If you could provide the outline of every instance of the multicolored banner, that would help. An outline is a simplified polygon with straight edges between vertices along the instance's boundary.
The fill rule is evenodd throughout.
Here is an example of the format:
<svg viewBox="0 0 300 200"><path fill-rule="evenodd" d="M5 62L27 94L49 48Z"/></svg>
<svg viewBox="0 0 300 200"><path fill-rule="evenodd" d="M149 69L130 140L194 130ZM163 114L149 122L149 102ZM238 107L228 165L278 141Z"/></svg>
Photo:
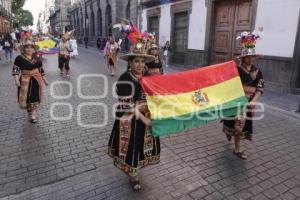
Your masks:
<svg viewBox="0 0 300 200"><path fill-rule="evenodd" d="M149 76L141 78L141 84L146 94L147 104L151 114L153 136L162 136L178 132L201 125L213 120L237 115L243 111L248 102L243 89L235 61L228 62L192 70L164 75Z"/></svg>
<svg viewBox="0 0 300 200"><path fill-rule="evenodd" d="M57 43L54 41L50 39L49 40L45 40L36 42L35 43L40 49L47 48L53 48L55 47Z"/></svg>
<svg viewBox="0 0 300 200"><path fill-rule="evenodd" d="M54 54L58 53L58 48L57 46L56 48L57 42L51 39L47 39L49 40L45 40L36 42L35 43L39 48L38 52L36 53L41 56L42 55Z"/></svg>
<svg viewBox="0 0 300 200"><path fill-rule="evenodd" d="M43 55L53 54L57 54L59 50L59 48L57 47L53 47L55 48L46 48L40 49L38 50L38 54Z"/></svg>

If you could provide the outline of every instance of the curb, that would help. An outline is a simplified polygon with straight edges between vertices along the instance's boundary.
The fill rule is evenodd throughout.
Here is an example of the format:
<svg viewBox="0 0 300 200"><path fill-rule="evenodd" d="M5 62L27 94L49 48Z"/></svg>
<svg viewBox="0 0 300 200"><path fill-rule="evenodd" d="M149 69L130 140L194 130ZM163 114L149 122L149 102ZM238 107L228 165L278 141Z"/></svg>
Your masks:
<svg viewBox="0 0 300 200"><path fill-rule="evenodd" d="M296 111L289 111L273 106L266 104L262 102L263 105L267 108L273 111L274 112L278 112L285 115L289 117L291 117L295 119L299 119L300 121L300 113L295 110Z"/></svg>

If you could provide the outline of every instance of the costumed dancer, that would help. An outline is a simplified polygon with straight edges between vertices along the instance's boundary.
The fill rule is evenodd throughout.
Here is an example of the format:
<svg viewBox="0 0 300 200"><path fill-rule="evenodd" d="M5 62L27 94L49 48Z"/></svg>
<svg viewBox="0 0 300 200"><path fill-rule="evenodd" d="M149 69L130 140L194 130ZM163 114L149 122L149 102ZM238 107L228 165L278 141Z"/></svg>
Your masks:
<svg viewBox="0 0 300 200"><path fill-rule="evenodd" d="M233 153L242 159L247 159L247 155L241 151L240 146L240 139L247 139L252 141L253 127L253 121L252 117L254 116L253 110L257 101L262 94L263 93L264 83L263 75L260 69L253 64L254 60L257 55L255 52L255 47L256 41L260 36L254 33L244 32L237 38L240 39L243 47L242 52L240 58L240 63L238 67L239 74L241 79L246 96L248 97L249 103L245 112L239 116L232 120L223 120L223 130L226 135L228 140L231 141L231 138L234 137L234 142L235 148Z"/></svg>
<svg viewBox="0 0 300 200"><path fill-rule="evenodd" d="M120 51L119 45L115 40L114 36L110 36L109 40L106 45L105 49L105 53L107 61L107 64L109 68L112 77L113 76L114 76L116 71L117 65L118 55L119 49Z"/></svg>
<svg viewBox="0 0 300 200"><path fill-rule="evenodd" d="M62 37L60 42L59 43L58 48L59 46L58 55L58 62L61 75L65 74L67 76L71 75L70 74L70 68L69 64L70 58L70 54L73 50L70 42L68 39L68 33L65 33Z"/></svg>
<svg viewBox="0 0 300 200"><path fill-rule="evenodd" d="M48 82L45 76L45 73L43 69L41 60L34 56L35 46L33 42L27 41L27 43L23 44L22 49L22 54L16 57L13 68L12 73L15 79L16 84L18 87L18 102L21 109L27 109L28 115L30 122L35 123L37 122L37 109L40 104L42 99L43 89L43 84L48 85Z"/></svg>
<svg viewBox="0 0 300 200"><path fill-rule="evenodd" d="M108 145L108 153L113 159L115 166L125 172L129 177L129 181L134 191L139 191L141 187L139 179L139 170L147 165L160 163L160 142L158 137L153 137L151 133L151 126L150 113L147 107L145 99L145 95L142 90L139 80L143 75L145 68L145 63L155 60L153 56L147 55L144 40L139 37L138 42L134 44L134 48L132 48L132 52L120 58L128 62L128 70L119 77L116 90L119 102L116 114L116 119L111 134Z"/></svg>
<svg viewBox="0 0 300 200"><path fill-rule="evenodd" d="M168 40L163 47L163 58L165 66L165 67L169 67L169 59L171 48L170 46L170 42Z"/></svg>
<svg viewBox="0 0 300 200"><path fill-rule="evenodd" d="M158 46L154 43L156 43L155 34L155 33L149 34L149 40L148 40L151 44L149 49L148 50L148 54L154 56L156 60L146 63L146 73L153 74L151 75L158 74L163 74L163 68L162 63L159 57L158 52Z"/></svg>

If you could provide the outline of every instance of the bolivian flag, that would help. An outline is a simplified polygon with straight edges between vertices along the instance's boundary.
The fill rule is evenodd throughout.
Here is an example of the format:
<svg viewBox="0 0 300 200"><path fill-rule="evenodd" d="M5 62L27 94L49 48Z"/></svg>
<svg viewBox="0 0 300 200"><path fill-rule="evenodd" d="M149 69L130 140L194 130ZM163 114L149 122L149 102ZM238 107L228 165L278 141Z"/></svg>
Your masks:
<svg viewBox="0 0 300 200"><path fill-rule="evenodd" d="M213 120L237 115L243 111L248 101L245 96L235 61L228 62L187 71L169 74L144 77L140 80L143 89L146 94L147 104L151 114L152 126L152 131L154 136L161 136L182 131L191 128L201 125Z"/></svg>
<svg viewBox="0 0 300 200"><path fill-rule="evenodd" d="M56 46L56 42L50 39L48 40L46 40L35 42L36 45L39 46L40 49L47 48L54 48Z"/></svg>

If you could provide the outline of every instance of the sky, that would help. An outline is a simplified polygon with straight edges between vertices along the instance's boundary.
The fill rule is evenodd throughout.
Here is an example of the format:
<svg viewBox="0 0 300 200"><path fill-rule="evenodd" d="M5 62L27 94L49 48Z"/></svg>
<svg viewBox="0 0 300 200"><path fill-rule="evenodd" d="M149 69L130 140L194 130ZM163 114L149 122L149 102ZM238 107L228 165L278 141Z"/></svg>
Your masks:
<svg viewBox="0 0 300 200"><path fill-rule="evenodd" d="M45 6L45 0L26 0L25 4L24 5L23 9L30 10L34 18L34 27L33 25L32 29L36 30L36 25L38 20L38 16L39 12L43 10Z"/></svg>

